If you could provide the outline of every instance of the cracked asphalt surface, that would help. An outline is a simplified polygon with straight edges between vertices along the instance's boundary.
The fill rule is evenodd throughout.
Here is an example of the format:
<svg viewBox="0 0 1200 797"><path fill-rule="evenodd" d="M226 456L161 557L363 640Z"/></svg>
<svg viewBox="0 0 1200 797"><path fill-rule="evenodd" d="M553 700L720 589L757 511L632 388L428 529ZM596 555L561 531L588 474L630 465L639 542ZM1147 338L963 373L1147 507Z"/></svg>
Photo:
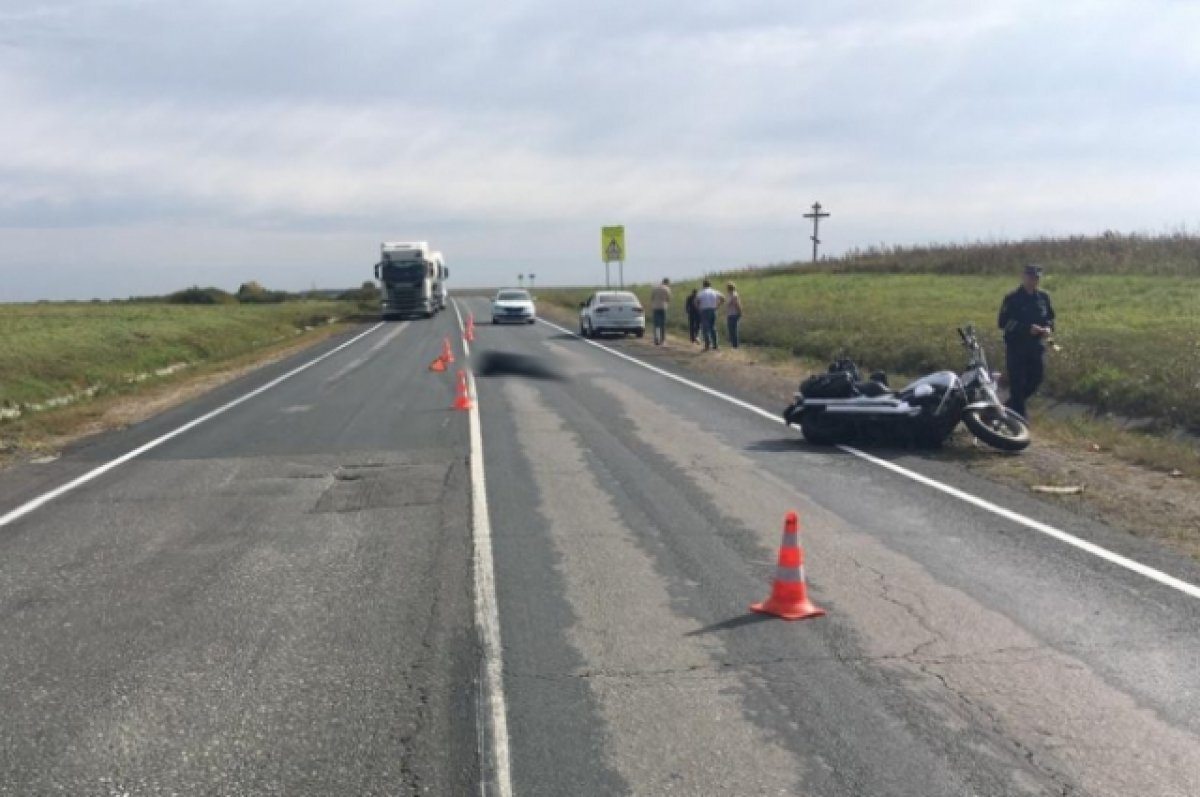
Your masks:
<svg viewBox="0 0 1200 797"><path fill-rule="evenodd" d="M515 795L1200 795L1200 613L1195 600L842 453L808 447L784 428L600 351L547 325L496 328L480 323L475 346ZM473 622L467 422L450 410L454 377L425 370L454 326L452 313L431 321L389 325L293 379L0 530L0 794L478 794L476 691L479 649ZM90 441L52 464L0 473L0 513L311 359L311 354L269 368L144 424ZM872 452L1191 581L1200 574L1162 549L994 485L919 451ZM784 513L799 511L813 597L829 615L788 624L747 612L769 589ZM462 306L485 320L486 303L466 298ZM774 400L712 385L769 408Z"/></svg>
<svg viewBox="0 0 1200 797"><path fill-rule="evenodd" d="M556 380L499 372L479 380L493 525L516 793L897 795L1200 794L1200 608L1189 598L837 451L808 447L792 432L543 326L527 329L479 327L476 349L552 369ZM983 481L919 451L878 451L877 455L1196 582L1195 568L1155 547ZM793 625L747 613L768 591L784 513L799 511L812 594L829 616ZM773 401L690 372L684 375L769 409ZM602 343L654 361L654 349L615 340Z"/></svg>
<svg viewBox="0 0 1200 797"><path fill-rule="evenodd" d="M0 795L364 795L473 793L479 778L474 714L477 655L470 576L471 538L466 423L449 409L454 385L425 371L455 321L446 315L423 325L389 325L302 373L0 530ZM0 513L213 409L335 346L332 341L136 427L87 442L51 465L0 473Z"/></svg>

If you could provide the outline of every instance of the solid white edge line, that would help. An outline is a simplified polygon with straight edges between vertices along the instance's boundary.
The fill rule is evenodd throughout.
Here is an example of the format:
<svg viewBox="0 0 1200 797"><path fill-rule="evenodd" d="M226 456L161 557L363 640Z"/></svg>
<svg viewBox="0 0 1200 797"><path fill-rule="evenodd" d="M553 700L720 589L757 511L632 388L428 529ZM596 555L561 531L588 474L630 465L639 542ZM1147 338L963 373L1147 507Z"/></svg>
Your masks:
<svg viewBox="0 0 1200 797"><path fill-rule="evenodd" d="M473 400L469 414L469 429L471 450L470 467L472 486L472 519L474 548L473 567L475 579L475 617L482 644L482 697L490 733L484 736L490 740L490 750L480 750L485 757L483 776L480 780L480 793L486 797L493 792L498 797L509 797L513 794L506 704L503 686L502 653L498 604L496 593L491 525L488 505L478 395L473 371L467 367L467 379ZM457 300L452 299L465 358L470 357L470 345L462 335L465 331Z"/></svg>
<svg viewBox="0 0 1200 797"><path fill-rule="evenodd" d="M849 446L838 446L843 450L859 458L1006 519L1034 530L1190 596L1200 599L1200 587L1194 585L1154 568L1109 550L1091 542L968 493Z"/></svg>
<svg viewBox="0 0 1200 797"><path fill-rule="evenodd" d="M1013 511L936 480L874 456L850 446L838 445L839 449L858 458L1010 521L1038 532L1194 598L1200 599L1200 587L1056 528ZM578 339L601 350L672 380L740 407L776 423L787 426L781 416L653 365L614 349L584 338L572 331L551 322L539 319L541 323Z"/></svg>
<svg viewBox="0 0 1200 797"><path fill-rule="evenodd" d="M27 515L48 503L182 434L265 392L343 350L382 327L381 322L322 355L280 376L252 391L223 405L88 472L0 516L0 528L5 526Z"/></svg>

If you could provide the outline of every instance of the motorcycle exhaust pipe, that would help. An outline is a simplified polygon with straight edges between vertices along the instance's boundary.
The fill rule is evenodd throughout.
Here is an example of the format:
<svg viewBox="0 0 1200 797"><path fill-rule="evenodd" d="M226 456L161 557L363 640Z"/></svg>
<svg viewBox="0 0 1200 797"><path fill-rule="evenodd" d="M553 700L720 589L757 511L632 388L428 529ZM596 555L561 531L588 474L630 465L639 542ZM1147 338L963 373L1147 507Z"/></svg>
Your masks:
<svg viewBox="0 0 1200 797"><path fill-rule="evenodd" d="M799 422L799 416L803 408L802 402L797 401L787 407L782 414L783 419L786 425L790 426Z"/></svg>

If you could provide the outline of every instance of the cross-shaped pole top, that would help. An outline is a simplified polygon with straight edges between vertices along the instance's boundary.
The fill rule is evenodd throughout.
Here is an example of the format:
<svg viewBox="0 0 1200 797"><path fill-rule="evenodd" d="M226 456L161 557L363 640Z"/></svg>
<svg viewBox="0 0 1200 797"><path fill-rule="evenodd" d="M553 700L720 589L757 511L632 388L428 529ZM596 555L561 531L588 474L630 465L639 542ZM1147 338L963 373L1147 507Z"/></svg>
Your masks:
<svg viewBox="0 0 1200 797"><path fill-rule="evenodd" d="M822 205L818 200L812 207L813 211L802 215L806 218L811 218L815 219L829 217L831 214L827 212L822 212Z"/></svg>

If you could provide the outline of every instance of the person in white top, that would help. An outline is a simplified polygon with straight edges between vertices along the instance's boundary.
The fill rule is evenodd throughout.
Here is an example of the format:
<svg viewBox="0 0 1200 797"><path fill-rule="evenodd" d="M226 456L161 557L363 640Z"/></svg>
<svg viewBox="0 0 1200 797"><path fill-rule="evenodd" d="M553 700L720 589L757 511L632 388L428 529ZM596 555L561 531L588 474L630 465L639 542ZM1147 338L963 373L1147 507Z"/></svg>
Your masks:
<svg viewBox="0 0 1200 797"><path fill-rule="evenodd" d="M709 280L704 280L702 290L698 293L695 301L701 316L702 335L704 340L704 349L718 349L718 344L716 330L716 317L718 308L725 302L725 298L717 291L713 289Z"/></svg>

